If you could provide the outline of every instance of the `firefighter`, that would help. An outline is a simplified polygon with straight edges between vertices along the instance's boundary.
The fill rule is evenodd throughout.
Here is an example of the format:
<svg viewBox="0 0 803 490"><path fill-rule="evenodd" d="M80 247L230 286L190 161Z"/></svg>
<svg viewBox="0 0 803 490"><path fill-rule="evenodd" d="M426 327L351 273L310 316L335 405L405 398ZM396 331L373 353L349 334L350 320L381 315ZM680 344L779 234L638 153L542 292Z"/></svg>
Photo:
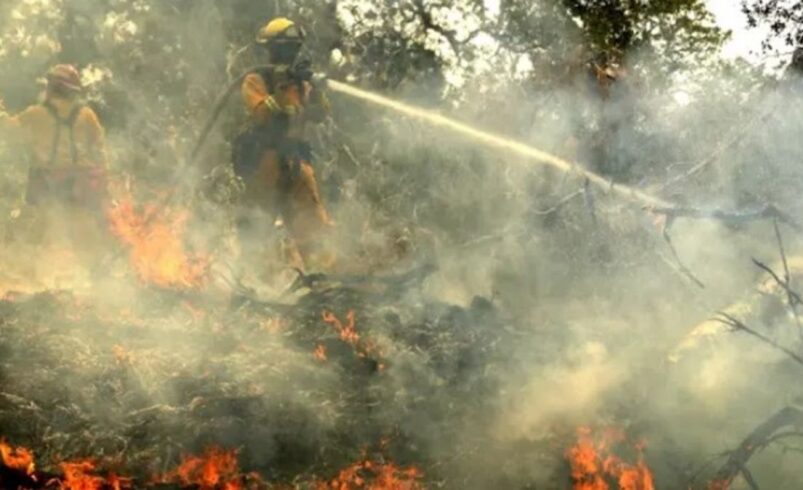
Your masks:
<svg viewBox="0 0 803 490"><path fill-rule="evenodd" d="M8 140L16 144L27 154L29 166L26 200L29 212L36 222L33 240L41 246L63 236L71 241L75 252L86 265L99 263L103 229L103 204L107 193L106 178L107 162L104 131L95 112L80 101L82 86L79 73L73 66L61 64L53 67L47 74L47 84L42 104L32 105L14 117L7 115L0 103L0 127Z"/></svg>
<svg viewBox="0 0 803 490"><path fill-rule="evenodd" d="M310 124L322 121L329 113L329 103L323 91L315 84L309 63L301 58L304 36L303 30L288 18L277 18L267 23L259 32L256 40L258 47L269 62L266 69L248 74L241 85L241 95L249 117L249 126L233 143L233 156L235 171L245 182L246 208L259 208L270 216L280 216L289 238L289 263L300 269L312 267L327 268L334 259L322 249L323 234L333 223L322 201L312 164L311 150L305 134ZM240 220L241 242L249 240L264 241L265 228L254 233L258 226L244 214Z"/></svg>

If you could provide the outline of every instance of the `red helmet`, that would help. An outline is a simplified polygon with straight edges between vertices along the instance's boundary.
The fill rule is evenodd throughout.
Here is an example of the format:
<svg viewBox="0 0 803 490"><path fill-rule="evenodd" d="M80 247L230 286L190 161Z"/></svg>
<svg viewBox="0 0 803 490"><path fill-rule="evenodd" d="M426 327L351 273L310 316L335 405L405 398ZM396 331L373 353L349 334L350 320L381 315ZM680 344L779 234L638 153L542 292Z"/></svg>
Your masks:
<svg viewBox="0 0 803 490"><path fill-rule="evenodd" d="M47 76L48 88L58 88L72 92L80 92L82 89L82 85L79 73L75 67L71 65L62 64L54 66L48 73Z"/></svg>

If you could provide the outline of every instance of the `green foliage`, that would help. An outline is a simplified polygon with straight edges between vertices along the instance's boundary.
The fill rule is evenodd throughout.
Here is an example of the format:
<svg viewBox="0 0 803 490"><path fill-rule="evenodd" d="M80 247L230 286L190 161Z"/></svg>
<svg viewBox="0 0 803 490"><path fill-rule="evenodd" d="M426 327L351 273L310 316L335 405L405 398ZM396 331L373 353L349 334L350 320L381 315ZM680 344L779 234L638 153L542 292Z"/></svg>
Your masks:
<svg viewBox="0 0 803 490"><path fill-rule="evenodd" d="M770 26L770 36L764 40L763 46L766 52L773 50L773 40L780 39L787 46L803 46L803 3L799 0L784 1L774 0L742 0L742 8L747 17L749 26L754 28L760 25Z"/></svg>
<svg viewBox="0 0 803 490"><path fill-rule="evenodd" d="M626 0L562 0L570 15L580 21L580 28L584 33L588 44L597 51L614 51L622 53L656 42L667 42L678 41L678 37L686 38L674 43L674 48L683 51L705 49L719 44L722 40L722 35L702 0L662 0L658 1Z"/></svg>

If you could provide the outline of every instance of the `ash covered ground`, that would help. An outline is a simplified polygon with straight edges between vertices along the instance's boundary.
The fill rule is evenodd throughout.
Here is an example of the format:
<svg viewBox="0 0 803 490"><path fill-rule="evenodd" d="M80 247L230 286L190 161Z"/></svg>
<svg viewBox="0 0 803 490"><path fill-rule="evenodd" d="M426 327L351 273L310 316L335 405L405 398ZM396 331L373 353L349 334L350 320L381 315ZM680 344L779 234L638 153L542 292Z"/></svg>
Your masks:
<svg viewBox="0 0 803 490"><path fill-rule="evenodd" d="M143 482L173 466L181 454L200 453L212 445L238 449L239 464L271 481L290 482L319 475L331 476L368 453L429 474L430 482L447 476L450 466L468 457L482 459L491 448L478 429L490 422L498 404L509 357L515 355L517 334L513 324L489 301L478 296L467 308L429 300L417 292L431 270L424 267L405 277L386 277L375 292L341 286L304 294L293 304L266 303L237 294L228 302L215 295L148 290L132 303L108 304L64 290L21 295L10 292L3 303L2 425L6 440L34 448L40 461L74 460L90 456ZM474 481L486 478L480 473L458 477Z"/></svg>
<svg viewBox="0 0 803 490"><path fill-rule="evenodd" d="M107 130L111 183L100 239L32 246L36 217L25 202L27 160L11 141L0 144L0 251L0 488L89 488L552 489L800 488L800 297L796 287L800 274L800 73L721 58L725 37L701 2L652 2L643 12L623 9L624 2L494 2L232 1L12 0L0 3L0 93L10 114L38 101L42 73L55 62L77 64L89 103ZM245 191L230 162L230 143L244 117L237 101L224 106L197 159L189 158L221 90L253 62L248 46L267 18L287 14L307 28L311 61L333 79L421 108L405 112L332 92L333 114L315 129L311 143L322 195L337 225L329 239L338 256L335 269L300 275L281 260L284 231L270 226L260 253L243 261L235 214ZM501 146L429 123L441 116L496 134ZM795 18L758 0L745 5L755 22ZM86 270L78 256L89 246L106 253L100 270ZM569 162L567 169L515 150L517 142ZM656 202L632 201L628 188L656 197ZM73 217L65 215L58 224L69 231ZM794 34L796 23L773 24ZM787 64L790 53L768 53Z"/></svg>

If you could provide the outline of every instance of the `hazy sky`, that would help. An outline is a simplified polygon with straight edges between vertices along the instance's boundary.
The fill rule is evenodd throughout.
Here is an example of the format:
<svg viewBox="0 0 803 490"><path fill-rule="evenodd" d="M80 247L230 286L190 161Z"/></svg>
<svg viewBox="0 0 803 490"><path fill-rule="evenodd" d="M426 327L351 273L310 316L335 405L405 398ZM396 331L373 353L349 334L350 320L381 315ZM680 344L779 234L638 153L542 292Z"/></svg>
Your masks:
<svg viewBox="0 0 803 490"><path fill-rule="evenodd" d="M760 58L761 41L765 38L768 32L766 27L760 27L753 29L747 29L746 22L746 17L741 11L741 0L706 0L709 7L722 27L733 32L731 39L724 48L724 54L728 57L742 57L752 61Z"/></svg>

